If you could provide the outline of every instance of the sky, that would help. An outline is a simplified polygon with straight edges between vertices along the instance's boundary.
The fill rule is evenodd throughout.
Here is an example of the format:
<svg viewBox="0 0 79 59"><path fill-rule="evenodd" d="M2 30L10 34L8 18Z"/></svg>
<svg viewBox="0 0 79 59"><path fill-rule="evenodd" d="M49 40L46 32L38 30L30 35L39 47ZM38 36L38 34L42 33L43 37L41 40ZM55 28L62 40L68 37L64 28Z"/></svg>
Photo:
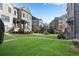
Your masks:
<svg viewBox="0 0 79 59"><path fill-rule="evenodd" d="M43 20L44 23L49 23L53 20L54 20L55 17L58 17L63 15L66 14L66 9L67 7L65 3L18 3L14 4L14 5L19 8L22 7L28 7L32 15L38 18Z"/></svg>

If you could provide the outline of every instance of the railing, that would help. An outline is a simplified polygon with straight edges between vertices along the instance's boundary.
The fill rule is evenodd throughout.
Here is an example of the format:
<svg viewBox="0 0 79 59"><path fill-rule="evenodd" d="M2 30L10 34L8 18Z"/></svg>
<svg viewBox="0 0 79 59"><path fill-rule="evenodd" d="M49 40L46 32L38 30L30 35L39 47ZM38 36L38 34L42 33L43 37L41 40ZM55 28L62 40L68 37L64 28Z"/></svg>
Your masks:
<svg viewBox="0 0 79 59"><path fill-rule="evenodd" d="M73 40L74 36L74 33L67 33L67 38L72 38Z"/></svg>

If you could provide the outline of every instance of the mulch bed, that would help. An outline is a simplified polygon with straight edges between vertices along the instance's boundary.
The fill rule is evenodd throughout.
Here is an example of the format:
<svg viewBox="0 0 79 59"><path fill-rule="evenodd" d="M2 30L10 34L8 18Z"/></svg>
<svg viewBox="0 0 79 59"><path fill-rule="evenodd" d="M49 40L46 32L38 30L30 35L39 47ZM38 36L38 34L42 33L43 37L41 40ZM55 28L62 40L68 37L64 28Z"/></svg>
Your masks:
<svg viewBox="0 0 79 59"><path fill-rule="evenodd" d="M76 45L71 45L71 48L74 50L79 52L79 47L75 46Z"/></svg>

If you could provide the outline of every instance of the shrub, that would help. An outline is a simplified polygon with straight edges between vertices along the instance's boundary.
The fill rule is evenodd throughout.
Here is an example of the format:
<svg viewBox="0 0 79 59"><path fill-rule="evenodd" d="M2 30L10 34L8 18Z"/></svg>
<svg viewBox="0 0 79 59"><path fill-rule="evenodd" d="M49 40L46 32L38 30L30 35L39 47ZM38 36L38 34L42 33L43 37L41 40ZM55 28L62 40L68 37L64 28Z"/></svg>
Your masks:
<svg viewBox="0 0 79 59"><path fill-rule="evenodd" d="M79 49L79 42L77 41L73 41L73 43L72 41L73 45L77 46Z"/></svg>
<svg viewBox="0 0 79 59"><path fill-rule="evenodd" d="M49 34L47 30L46 30L42 33L45 34L47 34L45 35Z"/></svg>
<svg viewBox="0 0 79 59"><path fill-rule="evenodd" d="M24 33L24 30L23 29L19 29L18 33Z"/></svg>
<svg viewBox="0 0 79 59"><path fill-rule="evenodd" d="M54 30L52 29L48 29L48 31L50 34L54 34Z"/></svg>
<svg viewBox="0 0 79 59"><path fill-rule="evenodd" d="M58 34L57 38L60 39L65 39L64 35L61 33L59 34Z"/></svg>

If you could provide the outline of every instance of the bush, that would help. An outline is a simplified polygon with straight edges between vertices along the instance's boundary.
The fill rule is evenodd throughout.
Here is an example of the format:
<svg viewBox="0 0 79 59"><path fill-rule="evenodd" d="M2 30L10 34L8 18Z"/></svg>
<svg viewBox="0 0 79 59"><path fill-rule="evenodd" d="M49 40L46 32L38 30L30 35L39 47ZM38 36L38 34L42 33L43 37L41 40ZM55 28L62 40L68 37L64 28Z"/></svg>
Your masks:
<svg viewBox="0 0 79 59"><path fill-rule="evenodd" d="M79 48L79 42L77 41L73 41L72 43Z"/></svg>
<svg viewBox="0 0 79 59"><path fill-rule="evenodd" d="M19 29L18 33L24 33L24 30L23 29Z"/></svg>
<svg viewBox="0 0 79 59"><path fill-rule="evenodd" d="M42 33L45 34L47 34L45 35L49 34L47 30L46 30Z"/></svg>
<svg viewBox="0 0 79 59"><path fill-rule="evenodd" d="M50 34L54 34L54 30L52 29L48 29L48 31Z"/></svg>
<svg viewBox="0 0 79 59"><path fill-rule="evenodd" d="M4 43L3 42L4 36L4 34L0 34L0 44Z"/></svg>
<svg viewBox="0 0 79 59"><path fill-rule="evenodd" d="M58 34L57 38L60 39L65 39L64 35L61 33L62 34Z"/></svg>

